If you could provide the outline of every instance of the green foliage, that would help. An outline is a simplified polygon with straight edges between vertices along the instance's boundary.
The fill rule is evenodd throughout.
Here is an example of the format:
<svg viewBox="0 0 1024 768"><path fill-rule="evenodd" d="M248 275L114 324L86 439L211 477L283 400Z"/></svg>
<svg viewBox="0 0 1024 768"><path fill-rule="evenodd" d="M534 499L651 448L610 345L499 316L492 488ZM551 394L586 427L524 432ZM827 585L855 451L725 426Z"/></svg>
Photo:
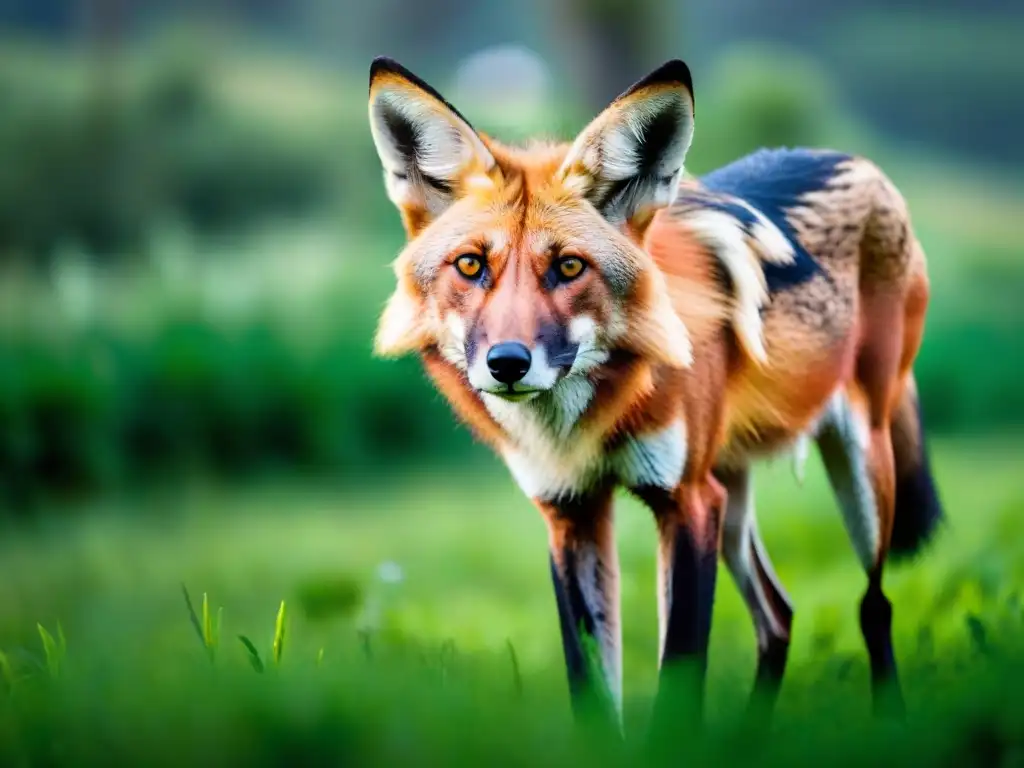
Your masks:
<svg viewBox="0 0 1024 768"><path fill-rule="evenodd" d="M826 25L815 44L825 51L835 72L864 115L891 134L897 134L915 142L920 140L1006 167L1020 167L1024 154L1015 128L1024 116L1020 102L1005 95L1024 90L1024 62L1019 51L1022 21L1019 11L1006 13L969 13L957 8L935 8L924 12L890 6L875 9L851 8L843 22ZM945 105L949 93L963 94L962 108L950 111ZM871 46L860 44L870 38Z"/></svg>
<svg viewBox="0 0 1024 768"><path fill-rule="evenodd" d="M361 584L355 579L348 575L325 574L307 580L297 588L297 601L303 614L308 620L317 621L338 617L350 617L362 605L363 597Z"/></svg>
<svg viewBox="0 0 1024 768"><path fill-rule="evenodd" d="M71 86L63 79L27 76L22 61L13 55L0 57L0 156L4 156L4 172L0 177L0 261L15 257L48 258L69 242L105 258L140 251L153 227L167 218L181 219L201 231L221 231L273 215L295 213L323 203L337 191L329 137L296 134L243 114L215 94L207 85L208 73L194 60L172 57L150 63L137 80L125 82L98 71Z"/></svg>
<svg viewBox="0 0 1024 768"><path fill-rule="evenodd" d="M988 318L968 317L958 323L952 318L938 318L929 330L916 372L922 392L923 407L930 426L945 430L980 430L988 428L1015 430L1024 426L1024 393L1016 384L1024 368L1024 339L1022 323L1015 321L1000 323Z"/></svg>
<svg viewBox="0 0 1024 768"><path fill-rule="evenodd" d="M832 146L849 151L861 151L864 147L864 131L846 111L836 97L836 89L815 61L785 48L749 45L731 49L717 60L705 81L696 86L697 105L694 143L687 162L687 168L696 173L704 173L762 147L795 146Z"/></svg>
<svg viewBox="0 0 1024 768"><path fill-rule="evenodd" d="M337 474L357 481L363 468L384 462L420 461L425 449L467 452L472 440L456 427L449 411L429 387L415 360L374 360L370 347L378 312L388 289L386 270L374 270L373 281L327 278L293 302L281 301L278 277L266 276L268 297L240 310L208 304L202 277L184 283L181 292L165 277L107 281L99 276L93 288L95 313L78 317L61 292L40 291L38 282L10 289L12 315L0 351L0 416L7 427L0 431L0 490L14 507L34 500L43 491L93 490L146 482L198 467L226 476L247 477L256 472L290 467ZM264 290L246 276L231 287L242 292ZM200 268L196 258L184 269Z"/></svg>

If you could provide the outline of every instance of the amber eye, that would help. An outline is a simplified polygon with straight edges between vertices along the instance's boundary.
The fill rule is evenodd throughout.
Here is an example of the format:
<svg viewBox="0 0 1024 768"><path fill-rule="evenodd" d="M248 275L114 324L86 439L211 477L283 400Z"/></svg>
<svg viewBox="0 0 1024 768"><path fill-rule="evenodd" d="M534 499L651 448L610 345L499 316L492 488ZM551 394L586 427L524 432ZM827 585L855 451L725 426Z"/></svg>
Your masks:
<svg viewBox="0 0 1024 768"><path fill-rule="evenodd" d="M579 276L584 270L585 266L583 261L577 257L566 257L559 260L557 264L558 275L564 280L572 280Z"/></svg>
<svg viewBox="0 0 1024 768"><path fill-rule="evenodd" d="M482 274L483 266L481 259L476 256L467 254L459 257L455 260L455 265L460 274L468 279L475 280Z"/></svg>

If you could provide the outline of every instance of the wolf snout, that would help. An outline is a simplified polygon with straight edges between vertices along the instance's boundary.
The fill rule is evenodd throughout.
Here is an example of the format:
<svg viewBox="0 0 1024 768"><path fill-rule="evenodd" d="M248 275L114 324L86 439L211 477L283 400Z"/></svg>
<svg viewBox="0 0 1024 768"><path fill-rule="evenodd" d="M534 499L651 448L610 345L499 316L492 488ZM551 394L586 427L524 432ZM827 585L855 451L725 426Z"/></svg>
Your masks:
<svg viewBox="0 0 1024 768"><path fill-rule="evenodd" d="M517 342L504 342L492 346L487 354L486 361L491 374L499 382L510 385L519 381L525 377L530 368L531 362L531 354L529 350L524 344Z"/></svg>

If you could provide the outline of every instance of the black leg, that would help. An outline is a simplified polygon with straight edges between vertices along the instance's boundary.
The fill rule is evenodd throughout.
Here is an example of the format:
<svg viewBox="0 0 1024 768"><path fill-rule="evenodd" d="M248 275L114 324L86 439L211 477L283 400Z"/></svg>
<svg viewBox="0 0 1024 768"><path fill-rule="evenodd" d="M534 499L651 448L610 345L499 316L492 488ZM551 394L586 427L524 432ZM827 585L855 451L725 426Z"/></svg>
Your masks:
<svg viewBox="0 0 1024 768"><path fill-rule="evenodd" d="M702 719L704 691L713 606L716 586L720 514L721 504L709 505L696 489L684 487L672 492L644 489L636 491L655 512L659 530L659 598L662 641L659 689L652 718L652 735L656 741L679 728L681 721Z"/></svg>
<svg viewBox="0 0 1024 768"><path fill-rule="evenodd" d="M901 718L905 711L891 638L892 606L882 590L880 567L870 575L868 588L860 604L860 623L863 637L868 651L870 663L873 706L875 715L880 717Z"/></svg>
<svg viewBox="0 0 1024 768"><path fill-rule="evenodd" d="M550 539L550 561L572 707L576 719L613 726L617 732L621 725L621 654L619 616L618 566L611 515L611 491L580 500L561 503L538 503L548 524Z"/></svg>
<svg viewBox="0 0 1024 768"><path fill-rule="evenodd" d="M682 525L674 525L674 531L665 534L673 540L670 546L671 556L666 580L669 585L665 635L662 658L663 665L686 659L695 660L702 675L706 665L717 572L717 551L711 546L701 543L692 528Z"/></svg>
<svg viewBox="0 0 1024 768"><path fill-rule="evenodd" d="M758 661L754 684L748 704L746 716L748 723L756 727L767 727L771 724L784 677L790 642L776 637L768 637L764 645L758 645Z"/></svg>

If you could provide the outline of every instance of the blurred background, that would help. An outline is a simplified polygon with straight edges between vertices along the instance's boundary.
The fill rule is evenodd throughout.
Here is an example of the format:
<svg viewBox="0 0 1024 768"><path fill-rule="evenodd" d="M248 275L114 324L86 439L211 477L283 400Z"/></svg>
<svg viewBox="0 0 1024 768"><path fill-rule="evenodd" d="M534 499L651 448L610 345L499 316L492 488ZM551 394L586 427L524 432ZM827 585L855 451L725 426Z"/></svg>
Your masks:
<svg viewBox="0 0 1024 768"><path fill-rule="evenodd" d="M936 456L938 483L960 527L931 565L905 573L903 629L945 612L950 600L982 600L1023 567L1015 531L1024 412L1024 262L1020 248L1024 207L1024 55L1024 6L995 0L775 0L367 0L88 0L0 0L0 518L0 646L37 644L35 621L62 621L71 638L100 638L115 614L140 647L191 642L178 583L216 595L230 620L269 622L282 596L294 601L307 635L336 636L345 622L501 652L511 638L524 669L558 668L560 652L541 521L488 451L472 443L412 360L380 361L370 357L375 319L394 283L389 263L403 243L399 217L388 201L366 121L367 73L373 55L393 56L438 88L480 128L510 140L534 134L570 138L615 95L669 57L687 59L695 79L697 126L688 169L702 173L763 145L827 146L870 155L903 190L930 261L934 297L917 375ZM857 652L855 609L861 578L814 458L801 494L783 466L766 471L761 516L779 571L808 611L803 629L835 634ZM625 500L621 523L628 674L651 683L655 649L653 525ZM725 625L752 661L753 638L731 586L724 586Z"/></svg>

